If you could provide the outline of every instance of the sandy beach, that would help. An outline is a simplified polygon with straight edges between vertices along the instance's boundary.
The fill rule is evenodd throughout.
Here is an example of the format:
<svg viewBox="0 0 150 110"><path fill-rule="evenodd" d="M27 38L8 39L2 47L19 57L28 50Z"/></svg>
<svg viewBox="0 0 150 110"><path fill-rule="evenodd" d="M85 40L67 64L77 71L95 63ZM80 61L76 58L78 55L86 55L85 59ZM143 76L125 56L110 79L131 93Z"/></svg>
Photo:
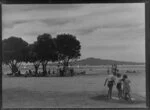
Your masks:
<svg viewBox="0 0 150 110"><path fill-rule="evenodd" d="M18 77L3 77L3 107L6 108L30 108L34 107L39 108L60 108L58 107L65 108L71 108L69 107L78 108L111 108L142 107L146 107L145 102L145 74L143 73L131 74L130 73L129 77L132 82L131 86L132 90L132 97L134 98L134 102L130 103L124 100L116 100L118 99L107 100L106 96L107 92L107 87L104 87L104 83L105 77L108 75L104 74L88 74L83 76L65 77L45 77L38 78L34 77L30 78ZM117 92L115 86L113 89L113 97L117 97Z"/></svg>

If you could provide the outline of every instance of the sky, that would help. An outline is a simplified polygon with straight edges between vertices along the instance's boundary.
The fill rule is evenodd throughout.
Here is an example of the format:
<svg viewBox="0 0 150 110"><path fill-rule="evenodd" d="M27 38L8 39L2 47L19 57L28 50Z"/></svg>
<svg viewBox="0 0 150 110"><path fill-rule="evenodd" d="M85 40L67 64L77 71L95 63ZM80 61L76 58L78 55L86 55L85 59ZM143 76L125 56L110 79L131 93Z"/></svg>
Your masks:
<svg viewBox="0 0 150 110"><path fill-rule="evenodd" d="M145 62L145 8L144 3L126 3L122 4L46 4L40 5L36 4L20 5L2 5L2 38L4 39L8 38L12 36L20 37L29 43L36 41L38 35L40 35L44 33L48 33L55 37L59 34L64 33L68 33L73 35L77 37L81 44L81 59L92 57L104 59L108 59L126 61Z"/></svg>

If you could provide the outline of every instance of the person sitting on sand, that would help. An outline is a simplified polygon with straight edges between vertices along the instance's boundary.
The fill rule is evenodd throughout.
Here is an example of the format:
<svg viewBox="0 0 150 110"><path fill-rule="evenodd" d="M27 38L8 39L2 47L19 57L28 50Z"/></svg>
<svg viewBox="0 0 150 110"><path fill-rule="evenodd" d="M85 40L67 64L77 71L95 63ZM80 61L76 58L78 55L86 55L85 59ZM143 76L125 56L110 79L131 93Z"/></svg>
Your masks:
<svg viewBox="0 0 150 110"><path fill-rule="evenodd" d="M117 84L116 87L118 91L118 98L121 99L122 98L123 88L123 81L121 77L121 74L117 73L117 82L116 80Z"/></svg>
<svg viewBox="0 0 150 110"><path fill-rule="evenodd" d="M130 85L131 81L129 80L127 75L125 75L127 74L123 75L123 89L125 101L126 100L132 101L130 93L131 91Z"/></svg>
<svg viewBox="0 0 150 110"><path fill-rule="evenodd" d="M112 97L112 92L113 86L115 83L116 78L114 74L112 75L108 75L108 76L105 81L104 86L105 86L107 82L108 90L108 98L111 99Z"/></svg>

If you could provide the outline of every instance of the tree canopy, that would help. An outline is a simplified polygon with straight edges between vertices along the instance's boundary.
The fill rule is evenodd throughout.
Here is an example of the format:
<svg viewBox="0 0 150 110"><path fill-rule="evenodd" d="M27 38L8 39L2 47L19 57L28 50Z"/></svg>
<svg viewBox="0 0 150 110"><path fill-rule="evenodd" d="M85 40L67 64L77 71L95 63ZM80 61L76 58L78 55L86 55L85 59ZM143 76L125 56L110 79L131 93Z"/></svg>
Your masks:
<svg viewBox="0 0 150 110"><path fill-rule="evenodd" d="M21 63L22 62L28 62L33 63L33 64L35 68L35 74L39 73L38 72L38 69L41 63L43 71L43 75L44 77L47 73L47 69L46 68L49 61L53 62L57 61L58 63L63 65L64 69L66 67L68 67L68 65L71 60L79 58L81 56L80 52L81 46L79 40L76 39L76 36L69 34L60 34L55 37L57 38L52 38L52 36L50 34L46 33L43 34L38 36L36 41L34 43L30 44L29 44L21 38L15 37L11 37L3 40L3 62L7 64L8 64L11 69L13 74L19 71L19 66Z"/></svg>
<svg viewBox="0 0 150 110"><path fill-rule="evenodd" d="M2 45L3 53L3 63L5 63L9 65L12 71L12 73L13 73L17 72L20 64L18 66L18 63L23 61L26 60L27 56L26 52L27 50L28 43L21 38L15 37L11 37L7 39L5 39L2 41L3 47Z"/></svg>
<svg viewBox="0 0 150 110"><path fill-rule="evenodd" d="M81 54L80 53L81 46L80 43L76 38L76 37L70 34L61 34L57 35L57 36L55 40L57 45L57 49L58 59L62 61L63 61L64 64L65 62L67 67L69 60L74 59L75 59L79 58Z"/></svg>
<svg viewBox="0 0 150 110"><path fill-rule="evenodd" d="M54 57L56 50L56 48L53 40L50 34L45 33L43 34L38 36L37 39L37 40L34 45L35 45L35 51L37 54L37 56L41 63L43 68L43 74L45 75L47 71L46 72L46 68L48 61L55 61Z"/></svg>
<svg viewBox="0 0 150 110"><path fill-rule="evenodd" d="M55 46L52 38L50 34L45 33L43 34L38 36L37 39L37 40L34 45L35 45L35 52L37 53L38 57L40 60L41 61L53 61L53 56L55 52Z"/></svg>

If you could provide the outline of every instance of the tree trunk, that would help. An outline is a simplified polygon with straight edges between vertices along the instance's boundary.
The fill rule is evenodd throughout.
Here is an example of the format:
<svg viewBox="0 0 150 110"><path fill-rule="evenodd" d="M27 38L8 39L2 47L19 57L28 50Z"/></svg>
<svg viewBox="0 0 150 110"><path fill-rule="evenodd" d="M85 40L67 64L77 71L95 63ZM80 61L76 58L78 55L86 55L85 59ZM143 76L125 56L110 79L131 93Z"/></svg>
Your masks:
<svg viewBox="0 0 150 110"><path fill-rule="evenodd" d="M43 75L44 76L48 75L47 74L47 68L46 70L47 65L47 61L43 62L42 63Z"/></svg>
<svg viewBox="0 0 150 110"><path fill-rule="evenodd" d="M35 70L35 75L38 75L38 71L40 64L41 63L37 61L33 63Z"/></svg>
<svg viewBox="0 0 150 110"><path fill-rule="evenodd" d="M18 65L16 65L12 63L10 65L10 70L11 68L12 75L17 76L17 74L19 70L17 66Z"/></svg>
<svg viewBox="0 0 150 110"><path fill-rule="evenodd" d="M66 72L67 71L69 62L68 61L64 61L63 66L63 72L62 76L65 76Z"/></svg>
<svg viewBox="0 0 150 110"><path fill-rule="evenodd" d="M12 67L12 72L15 76L18 71L18 67L17 66L13 64Z"/></svg>
<svg viewBox="0 0 150 110"><path fill-rule="evenodd" d="M18 64L20 63L15 60L13 60L8 63L8 64L11 70L12 74L12 75L16 76L20 76L21 74L19 70L19 68L21 64L21 61L20 64Z"/></svg>
<svg viewBox="0 0 150 110"><path fill-rule="evenodd" d="M35 71L35 75L39 74L38 73L39 66L35 65L34 64Z"/></svg>

